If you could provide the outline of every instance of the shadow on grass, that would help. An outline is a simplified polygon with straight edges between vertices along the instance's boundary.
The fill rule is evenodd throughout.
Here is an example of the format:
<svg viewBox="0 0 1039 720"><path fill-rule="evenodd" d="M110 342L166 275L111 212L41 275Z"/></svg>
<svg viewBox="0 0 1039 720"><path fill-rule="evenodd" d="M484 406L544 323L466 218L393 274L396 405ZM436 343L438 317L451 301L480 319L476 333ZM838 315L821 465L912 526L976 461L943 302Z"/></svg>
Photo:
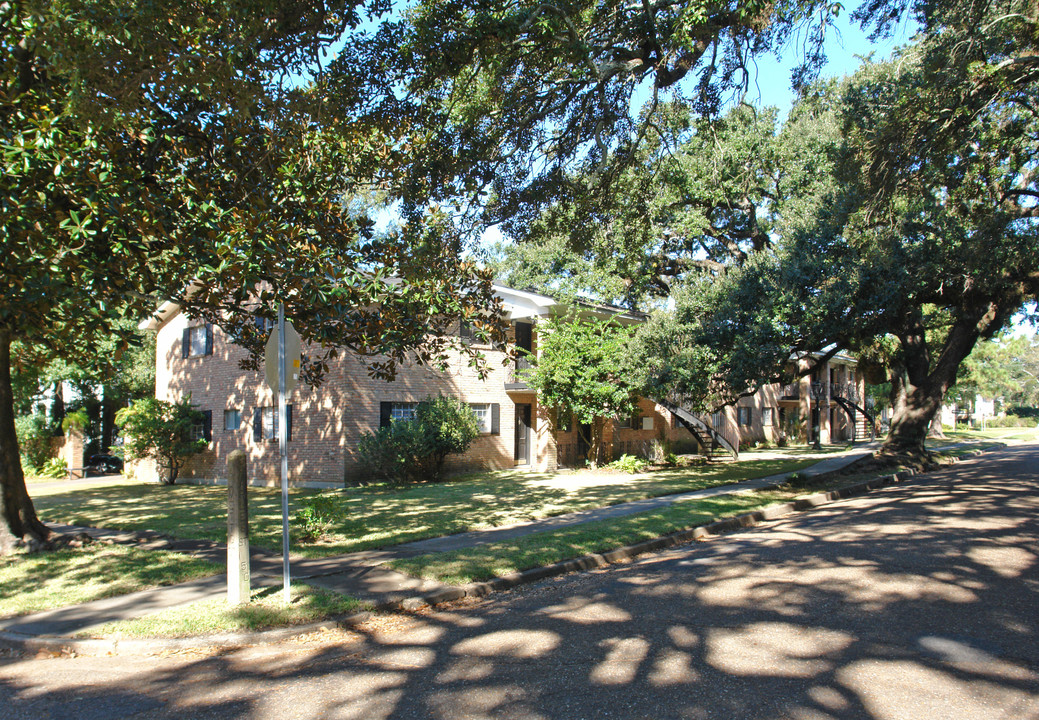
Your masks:
<svg viewBox="0 0 1039 720"><path fill-rule="evenodd" d="M113 545L92 545L88 547L27 555L0 556L0 616L13 616L121 595L152 587L174 584L218 572L221 566L172 552L142 550L137 548Z"/></svg>
<svg viewBox="0 0 1039 720"><path fill-rule="evenodd" d="M383 485L335 492L342 505L343 519L334 525L323 541L311 544L293 543L294 551L307 556L325 556L387 546L481 528L502 526L652 497L686 492L768 475L791 472L813 463L809 460L774 458L692 467L667 469L641 474L582 475L578 485L553 482L569 476L513 471L490 472L465 476L442 483L395 488ZM124 530L152 530L182 538L224 541L226 537L226 487L131 485L81 490L38 498L37 507L44 520ZM280 492L272 488L249 488L250 538L253 545L274 551L280 550L281 517ZM293 490L290 499L292 513L299 498L311 496L315 491Z"/></svg>

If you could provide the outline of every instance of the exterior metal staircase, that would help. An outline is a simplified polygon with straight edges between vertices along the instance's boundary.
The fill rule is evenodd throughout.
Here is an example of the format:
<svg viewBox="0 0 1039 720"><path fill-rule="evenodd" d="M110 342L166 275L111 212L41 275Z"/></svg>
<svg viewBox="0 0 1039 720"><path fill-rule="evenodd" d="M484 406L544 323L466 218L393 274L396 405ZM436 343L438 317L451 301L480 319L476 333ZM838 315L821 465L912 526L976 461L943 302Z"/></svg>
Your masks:
<svg viewBox="0 0 1039 720"><path fill-rule="evenodd" d="M723 455L731 455L732 459L738 459L738 443L734 445L731 441L698 416L670 400L655 399L656 403L670 412L691 432L708 458L716 459Z"/></svg>
<svg viewBox="0 0 1039 720"><path fill-rule="evenodd" d="M865 439L866 434L869 434L871 443L875 438L875 417L861 406L857 390L854 385L833 385L831 389L831 398L847 412L851 420L852 432L852 441L858 440L861 430L861 438ZM863 423L859 423L859 415L862 415Z"/></svg>

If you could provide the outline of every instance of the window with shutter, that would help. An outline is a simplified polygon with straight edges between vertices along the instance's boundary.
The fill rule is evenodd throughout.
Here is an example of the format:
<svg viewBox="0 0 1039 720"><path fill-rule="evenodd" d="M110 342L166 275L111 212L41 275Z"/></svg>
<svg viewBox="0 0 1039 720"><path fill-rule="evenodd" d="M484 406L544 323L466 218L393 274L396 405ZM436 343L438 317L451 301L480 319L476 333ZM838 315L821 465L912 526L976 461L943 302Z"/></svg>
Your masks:
<svg viewBox="0 0 1039 720"><path fill-rule="evenodd" d="M479 428L481 434L492 434L493 430L492 403L469 403L478 420Z"/></svg>
<svg viewBox="0 0 1039 720"><path fill-rule="evenodd" d="M254 440L258 442L262 440L278 442L279 415L276 407L270 406L255 409L254 414ZM293 418L293 404L286 404L286 434L288 442L292 440Z"/></svg>
<svg viewBox="0 0 1039 720"><path fill-rule="evenodd" d="M182 346L182 358L199 357L213 354L213 331L211 323L206 325L196 326L185 329L183 333Z"/></svg>

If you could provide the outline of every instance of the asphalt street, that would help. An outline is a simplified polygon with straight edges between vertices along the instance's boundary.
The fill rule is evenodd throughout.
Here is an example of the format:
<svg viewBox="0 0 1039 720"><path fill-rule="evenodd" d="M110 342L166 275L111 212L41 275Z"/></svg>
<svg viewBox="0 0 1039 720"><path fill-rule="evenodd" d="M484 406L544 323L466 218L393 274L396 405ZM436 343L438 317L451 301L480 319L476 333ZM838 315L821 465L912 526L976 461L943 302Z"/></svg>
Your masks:
<svg viewBox="0 0 1039 720"><path fill-rule="evenodd" d="M256 718L459 719L684 718L821 720L827 718L973 720L1039 720L1039 445L1031 444L987 454L901 485L785 518L754 529L648 556L626 565L554 579L485 598L416 613L379 617L351 631L332 629L292 641L228 651L201 648L149 657L0 657L0 718Z"/></svg>

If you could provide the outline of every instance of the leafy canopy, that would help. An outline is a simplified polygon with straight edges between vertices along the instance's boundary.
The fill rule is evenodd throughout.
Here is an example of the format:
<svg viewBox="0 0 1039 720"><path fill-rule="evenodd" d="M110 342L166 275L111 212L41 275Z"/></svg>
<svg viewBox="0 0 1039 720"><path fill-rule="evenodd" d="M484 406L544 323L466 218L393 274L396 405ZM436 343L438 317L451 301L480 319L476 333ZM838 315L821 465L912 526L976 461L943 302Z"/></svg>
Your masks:
<svg viewBox="0 0 1039 720"><path fill-rule="evenodd" d="M538 322L538 356L531 359L531 367L522 372L522 379L537 392L542 405L556 409L561 416L572 414L578 423L589 424L603 418L630 415L635 410L639 389L637 375L632 375L628 360L628 346L633 330L611 319L583 316L573 309L567 314Z"/></svg>
<svg viewBox="0 0 1039 720"><path fill-rule="evenodd" d="M184 463L192 456L206 449L208 445L206 438L196 436L195 429L201 426L205 419L203 413L192 404L189 397L177 402L172 402L150 398L140 399L116 413L116 422L120 425L125 441L124 447L127 460L153 459L158 465L160 480L165 484L174 484Z"/></svg>

